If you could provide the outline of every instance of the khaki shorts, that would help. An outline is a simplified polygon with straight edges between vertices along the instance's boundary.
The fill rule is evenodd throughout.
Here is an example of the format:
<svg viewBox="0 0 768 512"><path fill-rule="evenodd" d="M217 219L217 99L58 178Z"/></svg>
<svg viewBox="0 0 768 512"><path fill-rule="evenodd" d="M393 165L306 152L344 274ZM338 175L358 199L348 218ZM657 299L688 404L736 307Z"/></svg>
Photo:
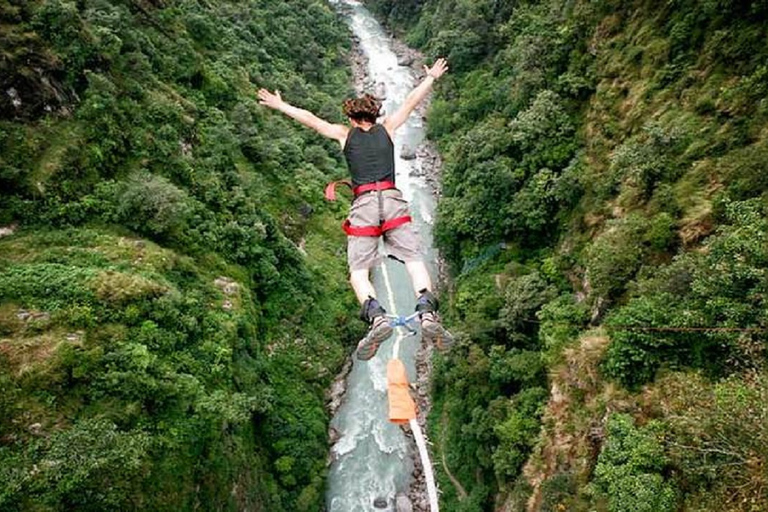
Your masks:
<svg viewBox="0 0 768 512"><path fill-rule="evenodd" d="M402 193L396 189L391 189L378 192L374 191L363 194L355 199L350 209L349 220L352 226L379 226L381 219L388 220L409 215L409 209L408 202L402 197ZM413 223L410 222L388 231L382 235L385 251L387 255L403 262L421 261L423 258L419 238L414 230ZM348 242L347 253L350 270L368 269L379 264L381 260L379 252L379 237L353 236L348 236Z"/></svg>

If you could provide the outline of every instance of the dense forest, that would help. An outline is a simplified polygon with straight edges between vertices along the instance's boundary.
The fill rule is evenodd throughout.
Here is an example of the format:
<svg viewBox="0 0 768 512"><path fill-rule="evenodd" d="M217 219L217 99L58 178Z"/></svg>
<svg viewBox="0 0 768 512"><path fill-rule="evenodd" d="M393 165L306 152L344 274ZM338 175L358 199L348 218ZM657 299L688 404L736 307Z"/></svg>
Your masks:
<svg viewBox="0 0 768 512"><path fill-rule="evenodd" d="M647 512L768 510L768 379L766 368L768 268L768 7L767 1L371 0L367 3L406 41L433 56L446 55L453 70L438 87L428 124L444 158L443 192L436 229L437 242L451 266L451 323L465 334L460 348L435 367L431 434L442 474L443 510L468 512L498 510Z"/></svg>
<svg viewBox="0 0 768 512"><path fill-rule="evenodd" d="M325 391L361 333L346 275L339 219L347 205L322 202L322 184L346 173L335 145L258 106L254 90L265 85L334 121L341 121L340 101L351 92L348 29L325 1L317 0L0 0L0 511L125 510L322 511L327 453ZM725 0L367 0L390 28L430 57L447 56L452 70L439 81L427 121L445 162L435 238L451 271L443 295L447 320L461 340L451 354L435 356L430 431L445 511L752 512L768 510L768 308L768 2Z"/></svg>
<svg viewBox="0 0 768 512"><path fill-rule="evenodd" d="M274 89L333 120L341 121L340 101L352 92L348 28L328 4L319 0L198 1L194 0L0 0L0 228L0 452L0 511L109 510L225 510L316 511L322 509L328 444L324 393L362 331L353 294L347 289L343 235L337 226L345 205L323 205L322 185L346 172L335 146L258 106L257 87Z"/></svg>

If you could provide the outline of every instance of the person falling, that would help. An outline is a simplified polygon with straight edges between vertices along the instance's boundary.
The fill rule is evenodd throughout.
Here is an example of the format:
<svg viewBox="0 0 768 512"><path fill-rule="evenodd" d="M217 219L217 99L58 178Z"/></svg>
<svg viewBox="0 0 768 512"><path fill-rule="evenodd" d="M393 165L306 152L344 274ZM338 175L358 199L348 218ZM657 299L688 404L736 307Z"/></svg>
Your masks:
<svg viewBox="0 0 768 512"><path fill-rule="evenodd" d="M279 91L271 92L263 88L258 91L259 103L279 111L324 136L339 141L351 173L354 199L344 228L348 236L347 254L350 271L350 282L361 305L360 318L369 324L369 330L357 347L357 359L368 360L374 357L381 343L392 334L393 328L387 319L385 310L377 300L369 275L369 269L379 263L378 241L381 236L388 255L404 263L417 296L416 310L419 314L423 338L441 349L447 349L453 340L452 335L442 326L438 314L438 301L432 292L432 282L423 258L419 240L410 221L408 204L395 185L394 137L398 128L404 124L412 112L428 95L434 82L448 70L446 59L439 58L432 67L424 66L426 78L408 94L405 101L393 115L384 118L379 122L381 103L369 94L344 101L343 110L349 121L349 126L327 122L311 112L291 105L282 99Z"/></svg>

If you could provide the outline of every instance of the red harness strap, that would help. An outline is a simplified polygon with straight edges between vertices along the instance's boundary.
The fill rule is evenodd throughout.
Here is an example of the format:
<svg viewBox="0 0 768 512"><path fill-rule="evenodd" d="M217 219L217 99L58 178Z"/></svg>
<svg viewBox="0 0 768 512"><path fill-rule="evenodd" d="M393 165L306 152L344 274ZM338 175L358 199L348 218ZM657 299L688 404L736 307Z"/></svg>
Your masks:
<svg viewBox="0 0 768 512"><path fill-rule="evenodd" d="M396 188L394 182L388 181L379 181L377 182L369 183L358 186L353 189L353 192L356 197L366 192L373 191L380 191L392 189Z"/></svg>
<svg viewBox="0 0 768 512"><path fill-rule="evenodd" d="M330 201L336 201L336 185L344 185L352 189L354 196L356 197L366 192L373 191L382 191L396 188L394 183L390 181L381 181L369 183L353 187L351 181L347 180L340 180L342 181L331 182L326 186L324 194L326 199Z"/></svg>
<svg viewBox="0 0 768 512"><path fill-rule="evenodd" d="M412 221L411 216L403 216L385 221L379 226L352 226L348 218L342 223L342 228L348 236L380 237L384 233L408 223Z"/></svg>
<svg viewBox="0 0 768 512"><path fill-rule="evenodd" d="M385 221L377 226L352 226L348 218L342 223L342 228L348 236L378 237L390 230L397 228L413 220L410 216L403 216ZM341 180L343 181L332 182L327 185L325 189L325 198L331 201L336 201L336 193L335 189L336 185L341 184L345 185L351 188L355 197L370 191L380 191L394 189L396 185L390 181L382 181L364 184L353 188L350 180Z"/></svg>
<svg viewBox="0 0 768 512"><path fill-rule="evenodd" d="M335 191L337 185L342 184L352 188L351 181L347 180L337 181L328 183L325 189L324 194L325 198L330 201L336 201L336 189Z"/></svg>

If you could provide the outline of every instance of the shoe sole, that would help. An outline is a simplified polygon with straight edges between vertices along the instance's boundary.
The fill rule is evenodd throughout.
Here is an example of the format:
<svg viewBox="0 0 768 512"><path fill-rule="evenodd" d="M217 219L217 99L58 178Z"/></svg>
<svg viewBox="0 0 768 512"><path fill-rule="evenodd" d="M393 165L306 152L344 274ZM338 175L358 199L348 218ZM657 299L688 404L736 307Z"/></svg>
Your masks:
<svg viewBox="0 0 768 512"><path fill-rule="evenodd" d="M376 354L381 343L382 343L390 337L393 332L393 328L389 324L384 324L379 328L370 334L370 337L367 337L360 341L357 348L357 358L363 361L367 361L373 358Z"/></svg>
<svg viewBox="0 0 768 512"><path fill-rule="evenodd" d="M453 336L443 327L437 323L430 323L430 324L422 326L422 336L425 341L432 343L441 351L446 351L450 349L454 342Z"/></svg>

